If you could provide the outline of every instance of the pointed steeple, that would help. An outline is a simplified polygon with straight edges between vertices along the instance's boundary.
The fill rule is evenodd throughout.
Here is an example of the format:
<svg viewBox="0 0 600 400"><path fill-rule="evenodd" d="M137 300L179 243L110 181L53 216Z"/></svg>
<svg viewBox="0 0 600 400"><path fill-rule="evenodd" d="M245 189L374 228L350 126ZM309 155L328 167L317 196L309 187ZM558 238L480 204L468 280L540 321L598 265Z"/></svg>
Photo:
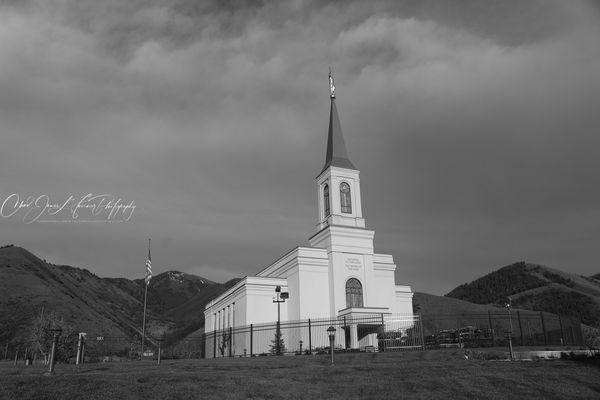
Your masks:
<svg viewBox="0 0 600 400"><path fill-rule="evenodd" d="M345 144L343 137L339 118L335 101L335 87L332 73L330 68L329 76L330 92L331 105L327 147L325 165L323 171L330 166L352 169L356 169L348 157Z"/></svg>

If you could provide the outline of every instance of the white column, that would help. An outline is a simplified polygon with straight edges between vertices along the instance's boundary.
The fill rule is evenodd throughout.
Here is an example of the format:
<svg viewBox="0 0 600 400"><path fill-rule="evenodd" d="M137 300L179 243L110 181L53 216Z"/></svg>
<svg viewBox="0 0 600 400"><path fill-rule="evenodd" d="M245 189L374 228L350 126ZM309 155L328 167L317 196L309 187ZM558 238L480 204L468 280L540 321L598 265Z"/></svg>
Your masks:
<svg viewBox="0 0 600 400"><path fill-rule="evenodd" d="M358 341L357 324L352 324L350 328L350 347L353 349L355 349L359 348Z"/></svg>
<svg viewBox="0 0 600 400"><path fill-rule="evenodd" d="M373 346L376 348L378 347L378 343L377 334L375 333L368 335L368 344L369 346Z"/></svg>

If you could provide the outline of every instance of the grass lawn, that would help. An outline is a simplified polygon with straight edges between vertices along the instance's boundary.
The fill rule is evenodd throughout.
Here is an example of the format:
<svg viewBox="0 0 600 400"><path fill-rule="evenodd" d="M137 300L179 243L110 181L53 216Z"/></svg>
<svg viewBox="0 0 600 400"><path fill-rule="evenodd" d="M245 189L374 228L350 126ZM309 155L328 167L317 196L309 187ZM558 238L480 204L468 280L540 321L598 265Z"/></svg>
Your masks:
<svg viewBox="0 0 600 400"><path fill-rule="evenodd" d="M22 364L15 366L10 362L0 363L0 399L245 399L515 399L519 398L562 399L600 399L600 366L598 362L561 360L541 361L505 361L465 360L461 350L436 350L396 353L336 354L336 365L330 366L328 356L298 356L243 358L207 360L165 360L160 367L150 361L136 362L86 364L82 366L57 365L55 376L44 376L42 366L26 367Z"/></svg>

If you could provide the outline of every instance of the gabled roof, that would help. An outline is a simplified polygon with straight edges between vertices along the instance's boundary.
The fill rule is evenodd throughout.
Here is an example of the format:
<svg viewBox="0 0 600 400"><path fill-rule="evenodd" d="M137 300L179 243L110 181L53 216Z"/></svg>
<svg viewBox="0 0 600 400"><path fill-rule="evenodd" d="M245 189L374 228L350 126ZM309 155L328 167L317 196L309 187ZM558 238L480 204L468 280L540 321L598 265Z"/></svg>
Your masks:
<svg viewBox="0 0 600 400"><path fill-rule="evenodd" d="M334 95L331 95L331 101L330 118L328 136L327 148L325 164L322 170L323 171L330 166L351 169L356 169L348 157L346 148L342 132Z"/></svg>

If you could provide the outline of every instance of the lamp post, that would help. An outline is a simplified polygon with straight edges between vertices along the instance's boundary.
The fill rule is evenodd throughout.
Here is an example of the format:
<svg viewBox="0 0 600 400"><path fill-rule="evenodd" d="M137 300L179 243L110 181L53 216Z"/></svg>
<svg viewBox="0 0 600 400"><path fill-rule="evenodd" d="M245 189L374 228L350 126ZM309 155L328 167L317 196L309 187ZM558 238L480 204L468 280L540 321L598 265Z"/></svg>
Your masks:
<svg viewBox="0 0 600 400"><path fill-rule="evenodd" d="M277 303L277 312L276 339L276 355L281 355L281 339L280 316L280 304L284 302L289 296L289 292L281 292L281 286L277 285L275 289L276 297L272 302Z"/></svg>
<svg viewBox="0 0 600 400"><path fill-rule="evenodd" d="M514 361L514 357L512 343L512 327L511 306L511 300L509 296L507 299L508 301L505 306L506 307L508 311L509 321L509 330L507 333L508 345L509 347L510 359Z"/></svg>
<svg viewBox="0 0 600 400"><path fill-rule="evenodd" d="M334 364L334 354L335 336L336 328L332 326L330 326L327 330L329 338L330 344L331 366L332 365Z"/></svg>

